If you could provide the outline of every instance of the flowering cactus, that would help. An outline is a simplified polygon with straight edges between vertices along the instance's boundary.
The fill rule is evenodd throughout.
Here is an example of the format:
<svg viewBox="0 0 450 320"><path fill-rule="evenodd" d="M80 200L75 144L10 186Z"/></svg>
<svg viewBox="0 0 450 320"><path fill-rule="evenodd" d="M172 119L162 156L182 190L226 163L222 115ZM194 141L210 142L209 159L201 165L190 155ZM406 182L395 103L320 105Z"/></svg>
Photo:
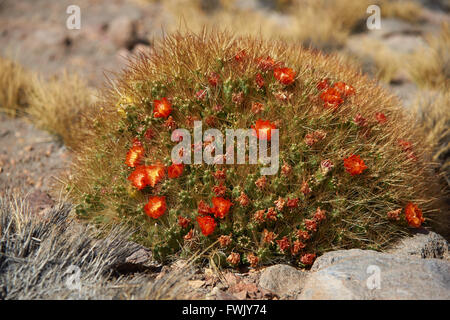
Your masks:
<svg viewBox="0 0 450 320"><path fill-rule="evenodd" d="M127 222L136 229L135 240L150 247L157 258L163 261L178 255L187 255L212 247L224 257L223 261L233 267L246 264L252 267L282 261L302 266L312 265L316 256L328 250L343 248L364 248L381 249L412 228L420 227L431 206L431 197L428 193L433 180L431 166L427 164L426 151L407 116L403 114L397 100L351 67L341 65L338 59L282 43L266 42L250 38L236 38L220 33L206 33L199 35L172 35L163 40L151 55L140 54L104 94L103 100L92 120L91 136L76 155L76 169L69 181L78 216L99 223ZM174 146L184 138L173 133L176 128L184 128L192 132L194 121L202 121L204 128L215 128L222 132L228 129L253 128L257 139L272 143L274 130L279 129L279 169L275 175L261 175L260 168L265 164L197 164L178 163L170 157ZM207 147L213 141L205 141L199 144L191 141L192 150Z"/></svg>

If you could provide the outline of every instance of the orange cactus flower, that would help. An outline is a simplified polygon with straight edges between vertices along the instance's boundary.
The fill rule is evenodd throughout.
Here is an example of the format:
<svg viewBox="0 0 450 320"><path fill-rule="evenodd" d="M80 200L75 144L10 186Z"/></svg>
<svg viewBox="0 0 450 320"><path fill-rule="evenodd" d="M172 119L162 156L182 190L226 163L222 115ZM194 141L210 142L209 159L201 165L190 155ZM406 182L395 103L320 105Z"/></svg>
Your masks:
<svg viewBox="0 0 450 320"><path fill-rule="evenodd" d="M226 192L226 188L222 183L218 185L215 185L213 188L213 190L214 194L219 197L224 196Z"/></svg>
<svg viewBox="0 0 450 320"><path fill-rule="evenodd" d="M398 139L398 143L399 145L402 149L402 150L406 152L406 151L410 151L412 149L412 145L411 143L407 141L402 139Z"/></svg>
<svg viewBox="0 0 450 320"><path fill-rule="evenodd" d="M145 170L145 166L139 166L132 172L128 178L129 181L131 181L132 185L138 189L140 190L144 189L147 185L148 184L147 179L147 175Z"/></svg>
<svg viewBox="0 0 450 320"><path fill-rule="evenodd" d="M324 103L324 107L327 108L331 108L335 109L344 102L339 91L337 89L333 88L328 88L320 94L320 98Z"/></svg>
<svg viewBox="0 0 450 320"><path fill-rule="evenodd" d="M221 197L213 197L212 199L213 207L211 208L211 212L213 212L215 216L215 217L223 219L225 217L226 217L232 205L233 205L231 201L228 200Z"/></svg>
<svg viewBox="0 0 450 320"><path fill-rule="evenodd" d="M383 124L387 122L387 117L385 116L386 115L380 112L378 112L375 114L376 120L379 122L377 123Z"/></svg>
<svg viewBox="0 0 450 320"><path fill-rule="evenodd" d="M239 62L244 60L247 56L247 54L245 50L240 50L240 51L236 53L234 57L235 61Z"/></svg>
<svg viewBox="0 0 450 320"><path fill-rule="evenodd" d="M253 125L250 127L256 131L256 136L261 140L265 140L269 141L271 140L271 136L272 130L277 129L275 124L267 120L262 120L260 119L256 121L255 125Z"/></svg>
<svg viewBox="0 0 450 320"><path fill-rule="evenodd" d="M316 222L321 222L321 221L326 219L326 212L325 210L321 210L320 207L318 207L314 215L314 220L318 221Z"/></svg>
<svg viewBox="0 0 450 320"><path fill-rule="evenodd" d="M246 207L250 202L250 201L247 195L243 192L241 192L240 196L236 199L240 204L241 206Z"/></svg>
<svg viewBox="0 0 450 320"><path fill-rule="evenodd" d="M170 114L172 110L172 104L166 99L168 98L163 98L160 100L154 100L154 109L153 111L154 117L159 118L167 118Z"/></svg>
<svg viewBox="0 0 450 320"><path fill-rule="evenodd" d="M143 147L140 145L135 145L131 147L127 153L126 158L125 164L130 167L136 167L140 162L143 156L145 151Z"/></svg>
<svg viewBox="0 0 450 320"><path fill-rule="evenodd" d="M198 213L201 215L207 215L211 213L211 209L204 200L201 200L198 204Z"/></svg>
<svg viewBox="0 0 450 320"><path fill-rule="evenodd" d="M263 76L259 73L257 75L256 73L255 80L256 86L260 89L262 89L264 87L265 83Z"/></svg>
<svg viewBox="0 0 450 320"><path fill-rule="evenodd" d="M218 239L219 242L221 247L226 247L231 244L232 240L230 236L226 235L221 235Z"/></svg>
<svg viewBox="0 0 450 320"><path fill-rule="evenodd" d="M257 267L258 263L259 263L259 259L255 254L251 253L248 253L246 257L248 262L249 262L251 267L253 268Z"/></svg>
<svg viewBox="0 0 450 320"><path fill-rule="evenodd" d="M362 159L357 155L351 155L351 156L345 159L344 160L344 166L347 172L351 174L353 176L361 174L367 167Z"/></svg>
<svg viewBox="0 0 450 320"><path fill-rule="evenodd" d="M298 240L297 240L295 241L294 241L291 247L291 254L293 255L297 255L300 251L306 247L306 245L302 242Z"/></svg>
<svg viewBox="0 0 450 320"><path fill-rule="evenodd" d="M151 197L150 197L148 202L144 207L146 214L150 217L154 219L157 219L163 215L167 208L165 197L166 196L160 196L162 197L157 196L153 196Z"/></svg>
<svg viewBox="0 0 450 320"><path fill-rule="evenodd" d="M146 178L148 185L152 186L153 187L164 178L165 172L164 166L160 164L156 164L156 165L145 166L144 169L146 173Z"/></svg>
<svg viewBox="0 0 450 320"><path fill-rule="evenodd" d="M263 239L264 243L273 243L273 242L276 237L276 235L272 232L270 232L266 229L264 229L263 234Z"/></svg>
<svg viewBox="0 0 450 320"><path fill-rule="evenodd" d="M387 215L388 219L397 221L400 220L400 215L402 211L402 208L398 208L400 209L393 210L388 212Z"/></svg>
<svg viewBox="0 0 450 320"><path fill-rule="evenodd" d="M187 228L191 222L191 219L180 216L178 218L178 224L183 228Z"/></svg>
<svg viewBox="0 0 450 320"><path fill-rule="evenodd" d="M266 58L258 58L256 61L258 65L259 68L264 71L271 70L275 67L276 64L274 60L269 56Z"/></svg>
<svg viewBox="0 0 450 320"><path fill-rule="evenodd" d="M219 82L220 79L218 74L214 72L213 72L209 75L208 80L209 84L213 87L216 87Z"/></svg>
<svg viewBox="0 0 450 320"><path fill-rule="evenodd" d="M253 220L259 223L261 223L265 221L264 214L265 216L265 211L263 210L259 210L255 212L253 216Z"/></svg>
<svg viewBox="0 0 450 320"><path fill-rule="evenodd" d="M264 109L264 108L263 104L262 104L258 102L253 102L251 106L251 111L253 114L257 114L263 111Z"/></svg>
<svg viewBox="0 0 450 320"><path fill-rule="evenodd" d="M305 227L308 231L312 231L313 232L317 231L317 221L313 219L305 219Z"/></svg>
<svg viewBox="0 0 450 320"><path fill-rule="evenodd" d="M212 174L214 178L218 180L222 180L226 179L226 171L224 170L217 170Z"/></svg>
<svg viewBox="0 0 450 320"><path fill-rule="evenodd" d="M289 85L293 83L295 80L296 74L295 70L294 72L291 68L278 68L274 69L274 77L281 83L285 85Z"/></svg>
<svg viewBox="0 0 450 320"><path fill-rule="evenodd" d="M421 225L425 220L423 217L422 210L416 205L412 203L408 203L406 207L405 208L405 214L406 220L410 226L417 228L421 226Z"/></svg>
<svg viewBox="0 0 450 320"><path fill-rule="evenodd" d="M287 207L292 209L293 208L297 208L299 205L299 198L294 198L292 199L288 199L286 205Z"/></svg>
<svg viewBox="0 0 450 320"><path fill-rule="evenodd" d="M303 181L301 186L300 191L305 195L307 195L312 192L312 190L309 186L308 182L307 181Z"/></svg>
<svg viewBox="0 0 450 320"><path fill-rule="evenodd" d="M310 253L302 256L300 260L302 264L307 265L312 265L316 257L316 254L310 254Z"/></svg>
<svg viewBox="0 0 450 320"><path fill-rule="evenodd" d="M329 82L328 78L326 78L317 83L317 86L316 86L318 90L323 90L329 88Z"/></svg>
<svg viewBox="0 0 450 320"><path fill-rule="evenodd" d="M276 213L275 208L271 207L270 207L267 212L266 215L266 219L272 221L277 221L277 211Z"/></svg>
<svg viewBox="0 0 450 320"><path fill-rule="evenodd" d="M259 178L255 181L255 185L259 188L262 189L266 186L267 180L266 176L263 176Z"/></svg>
<svg viewBox="0 0 450 320"><path fill-rule="evenodd" d="M275 206L278 211L282 211L286 203L286 199L285 201L282 197L279 197L278 200L274 201Z"/></svg>
<svg viewBox="0 0 450 320"><path fill-rule="evenodd" d="M350 96L354 94L355 93L355 89L351 86L343 82L336 82L333 86L333 88L337 89L343 96Z"/></svg>
<svg viewBox="0 0 450 320"><path fill-rule="evenodd" d="M240 257L239 253L232 252L227 258L226 260L232 265L237 265L240 261Z"/></svg>
<svg viewBox="0 0 450 320"><path fill-rule="evenodd" d="M181 164L176 164L174 163L168 167L168 177L171 178L177 178L181 176L183 172L184 168L184 166L181 162Z"/></svg>
<svg viewBox="0 0 450 320"><path fill-rule="evenodd" d="M303 230L298 230L296 235L297 235L298 238L302 240L306 240L305 241L310 239L310 235L307 231Z"/></svg>
<svg viewBox="0 0 450 320"><path fill-rule="evenodd" d="M194 229L192 229L184 236L184 240L187 241L188 241L192 240L194 233Z"/></svg>
<svg viewBox="0 0 450 320"><path fill-rule="evenodd" d="M287 177L289 177L291 175L292 171L292 167L286 163L284 163L281 169L282 174Z"/></svg>
<svg viewBox="0 0 450 320"><path fill-rule="evenodd" d="M290 242L285 235L281 240L276 240L277 243L280 250L280 251L284 253L290 246Z"/></svg>
<svg viewBox="0 0 450 320"><path fill-rule="evenodd" d="M208 236L213 233L217 225L214 219L215 218L213 218L209 216L198 216L197 219L199 226L203 235Z"/></svg>

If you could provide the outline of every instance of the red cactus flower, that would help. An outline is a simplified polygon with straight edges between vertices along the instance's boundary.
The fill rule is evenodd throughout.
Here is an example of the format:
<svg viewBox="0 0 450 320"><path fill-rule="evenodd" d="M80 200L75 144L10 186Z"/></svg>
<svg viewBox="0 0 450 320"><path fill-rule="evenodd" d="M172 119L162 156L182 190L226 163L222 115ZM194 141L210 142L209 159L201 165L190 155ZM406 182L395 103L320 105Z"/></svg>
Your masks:
<svg viewBox="0 0 450 320"><path fill-rule="evenodd" d="M205 89L201 89L203 90L200 90L195 93L195 97L199 100L203 100L205 99L207 94L207 90Z"/></svg>
<svg viewBox="0 0 450 320"><path fill-rule="evenodd" d="M326 78L317 83L317 86L316 86L318 90L323 90L329 88L329 82L328 78Z"/></svg>
<svg viewBox="0 0 450 320"><path fill-rule="evenodd" d="M168 98L163 98L160 100L154 100L154 109L153 111L154 117L159 118L167 118L170 114L172 110L172 104L166 99Z"/></svg>
<svg viewBox="0 0 450 320"><path fill-rule="evenodd" d="M405 214L406 220L410 226L417 228L421 226L421 225L425 220L423 217L422 210L416 205L412 203L408 203L406 207L405 208Z"/></svg>
<svg viewBox="0 0 450 320"><path fill-rule="evenodd" d="M286 236L285 236L280 240L276 240L277 243L280 251L283 253L285 252L285 250L289 249L290 245L290 241L288 240Z"/></svg>
<svg viewBox="0 0 450 320"><path fill-rule="evenodd" d="M306 245L302 242L298 240L297 240L293 242L291 249L291 254L293 255L297 255L300 251L306 247Z"/></svg>
<svg viewBox="0 0 450 320"><path fill-rule="evenodd" d="M201 200L198 204L198 213L201 215L207 215L211 213L211 208L209 207L205 201Z"/></svg>
<svg viewBox="0 0 450 320"><path fill-rule="evenodd" d="M310 231L314 232L317 231L317 224L316 220L312 219L306 219L304 220L305 224L305 228L309 231Z"/></svg>
<svg viewBox="0 0 450 320"><path fill-rule="evenodd" d="M310 239L310 235L307 231L303 230L298 230L297 233L297 237L302 240L306 241Z"/></svg>
<svg viewBox="0 0 450 320"><path fill-rule="evenodd" d="M321 221L326 219L326 212L325 210L321 210L320 207L318 207L314 215L314 220L318 221L316 222L321 222Z"/></svg>
<svg viewBox="0 0 450 320"><path fill-rule="evenodd" d="M201 230L203 235L208 236L213 233L217 225L214 219L215 218L213 218L209 216L197 216L197 221Z"/></svg>
<svg viewBox="0 0 450 320"><path fill-rule="evenodd" d="M307 181L303 181L300 190L304 195L308 195L312 191Z"/></svg>
<svg viewBox="0 0 450 320"><path fill-rule="evenodd" d="M213 212L215 216L215 217L220 218L222 219L226 217L232 205L233 205L231 201L228 200L221 197L213 197L212 199L213 207L211 208L211 212Z"/></svg>
<svg viewBox="0 0 450 320"><path fill-rule="evenodd" d="M208 80L209 84L213 87L216 87L218 84L220 79L218 74L214 72L213 72L209 75Z"/></svg>
<svg viewBox="0 0 450 320"><path fill-rule="evenodd" d="M262 89L264 87L265 83L263 76L259 73L257 75L256 73L255 80L256 86L260 89Z"/></svg>
<svg viewBox="0 0 450 320"><path fill-rule="evenodd" d="M388 219L397 221L400 220L400 215L402 211L402 208L398 208L400 209L393 210L388 212L387 215Z"/></svg>
<svg viewBox="0 0 450 320"><path fill-rule="evenodd" d="M253 220L259 223L261 223L265 221L264 214L265 216L265 210L259 210L255 212L253 216Z"/></svg>
<svg viewBox="0 0 450 320"><path fill-rule="evenodd" d="M275 206L278 211L282 211L286 203L286 201L281 197L279 197L278 200L274 201Z"/></svg>
<svg viewBox="0 0 450 320"><path fill-rule="evenodd" d="M258 263L259 263L259 259L255 254L251 253L248 253L246 257L248 262L249 262L251 267L253 268L257 267Z"/></svg>
<svg viewBox="0 0 450 320"><path fill-rule="evenodd" d="M266 229L264 229L263 234L263 241L264 243L268 243L272 244L276 237L276 235L272 232L270 232Z"/></svg>
<svg viewBox="0 0 450 320"><path fill-rule="evenodd" d="M266 58L257 58L256 62L257 62L259 68L264 71L272 70L274 68L276 64L274 60L269 56Z"/></svg>
<svg viewBox="0 0 450 320"><path fill-rule="evenodd" d="M341 105L344 101L341 96L341 94L337 89L333 88L328 88L320 94L320 98L324 103L324 107L327 108L331 108L335 109Z"/></svg>
<svg viewBox="0 0 450 320"><path fill-rule="evenodd" d="M264 109L264 108L263 104L262 104L258 102L253 102L251 107L251 111L253 114L257 114L263 111Z"/></svg>
<svg viewBox="0 0 450 320"><path fill-rule="evenodd" d="M147 129L144 135L145 139L147 140L151 140L155 135L154 129L153 131L150 127L149 129Z"/></svg>
<svg viewBox="0 0 450 320"><path fill-rule="evenodd" d="M170 130L176 129L177 125L172 116L169 116L164 123L163 126Z"/></svg>
<svg viewBox="0 0 450 320"><path fill-rule="evenodd" d="M140 145L136 145L131 147L127 153L126 158L125 164L130 167L136 167L140 162L143 156L145 151L143 147Z"/></svg>
<svg viewBox="0 0 450 320"><path fill-rule="evenodd" d="M377 123L383 124L387 122L387 117L385 116L386 115L380 112L378 112L375 114L376 120L379 122Z"/></svg>
<svg viewBox="0 0 450 320"><path fill-rule="evenodd" d="M217 170L213 173L213 177L218 180L222 180L226 179L226 171L224 170Z"/></svg>
<svg viewBox="0 0 450 320"><path fill-rule="evenodd" d="M355 93L355 89L351 86L343 82L336 82L333 86L333 88L337 89L343 96L350 96L354 94Z"/></svg>
<svg viewBox="0 0 450 320"><path fill-rule="evenodd" d="M231 244L232 240L230 236L226 235L221 235L218 239L219 243L221 247L226 247Z"/></svg>
<svg viewBox="0 0 450 320"><path fill-rule="evenodd" d="M247 54L245 50L240 50L240 51L236 53L234 57L235 61L239 62L244 60L247 56Z"/></svg>
<svg viewBox="0 0 450 320"><path fill-rule="evenodd" d="M367 167L364 162L359 156L360 155L352 155L345 159L344 160L344 166L347 172L351 174L353 176L361 174Z"/></svg>
<svg viewBox="0 0 450 320"><path fill-rule="evenodd" d="M157 196L154 196L150 197L148 202L144 207L146 214L150 217L154 219L158 219L159 217L163 215L167 208L166 203L165 196L161 196L161 197Z"/></svg>
<svg viewBox="0 0 450 320"><path fill-rule="evenodd" d="M266 219L270 221L277 221L277 211L276 213L275 208L271 207L270 207L267 212L266 215Z"/></svg>
<svg viewBox="0 0 450 320"><path fill-rule="evenodd" d="M299 204L299 200L298 198L294 198L292 199L288 199L286 205L287 207L292 209L293 208L297 208Z"/></svg>
<svg viewBox="0 0 450 320"><path fill-rule="evenodd" d="M266 176L261 176L263 177L258 178L255 183L255 184L259 189L263 189L266 186L267 180Z"/></svg>
<svg viewBox="0 0 450 320"><path fill-rule="evenodd" d="M289 177L291 175L292 171L292 167L286 163L284 163L281 169L282 174L287 177Z"/></svg>
<svg viewBox="0 0 450 320"><path fill-rule="evenodd" d="M399 145L402 149L402 150L406 152L406 151L410 151L412 149L412 145L411 143L407 141L402 139L398 139L398 143Z"/></svg>
<svg viewBox="0 0 450 320"><path fill-rule="evenodd" d="M366 118L362 117L363 116L359 113L357 114L356 115L353 120L357 126L358 125L359 127L363 127L367 126L367 122L368 123Z"/></svg>
<svg viewBox="0 0 450 320"><path fill-rule="evenodd" d="M302 264L307 265L312 265L316 257L316 254L310 254L310 253L302 256L300 260Z"/></svg>
<svg viewBox="0 0 450 320"><path fill-rule="evenodd" d="M306 134L304 141L309 146L311 146L318 142L322 140L326 137L326 132L325 132L321 130L317 130L313 132L312 133Z"/></svg>
<svg viewBox="0 0 450 320"><path fill-rule="evenodd" d="M131 181L132 185L138 189L140 190L144 189L147 185L148 184L147 179L147 175L145 170L145 166L139 166L132 172L128 178L129 181Z"/></svg>
<svg viewBox="0 0 450 320"><path fill-rule="evenodd" d="M192 229L184 236L184 240L187 241L188 241L192 240L194 233L194 229Z"/></svg>
<svg viewBox="0 0 450 320"><path fill-rule="evenodd" d="M156 165L145 166L144 169L146 173L146 178L147 184L153 187L164 178L165 172L164 166L160 164L156 164Z"/></svg>
<svg viewBox="0 0 450 320"><path fill-rule="evenodd" d="M260 119L256 121L255 125L253 125L250 127L256 131L256 136L261 140L265 140L269 141L271 140L271 136L272 130L277 129L274 123L271 123L271 122L267 120L262 120Z"/></svg>
<svg viewBox="0 0 450 320"><path fill-rule="evenodd" d="M225 195L226 191L226 187L222 184L218 185L217 185L213 187L213 191L216 196L220 197Z"/></svg>
<svg viewBox="0 0 450 320"><path fill-rule="evenodd" d="M274 71L274 77L281 83L285 85L289 85L293 83L295 80L296 74L295 70L294 72L291 68L275 68Z"/></svg>
<svg viewBox="0 0 450 320"><path fill-rule="evenodd" d="M179 226L183 228L187 228L191 222L191 219L185 217L179 216L178 218L178 222Z"/></svg>
<svg viewBox="0 0 450 320"><path fill-rule="evenodd" d="M232 265L237 265L240 261L240 257L239 253L232 252L227 258L226 260Z"/></svg>
<svg viewBox="0 0 450 320"><path fill-rule="evenodd" d="M241 206L246 207L250 202L250 201L247 195L243 192L241 192L240 196L236 199L240 204Z"/></svg>
<svg viewBox="0 0 450 320"><path fill-rule="evenodd" d="M183 172L184 168L184 164L180 163L181 164L176 164L174 163L168 167L168 177L171 178L177 178L181 176Z"/></svg>

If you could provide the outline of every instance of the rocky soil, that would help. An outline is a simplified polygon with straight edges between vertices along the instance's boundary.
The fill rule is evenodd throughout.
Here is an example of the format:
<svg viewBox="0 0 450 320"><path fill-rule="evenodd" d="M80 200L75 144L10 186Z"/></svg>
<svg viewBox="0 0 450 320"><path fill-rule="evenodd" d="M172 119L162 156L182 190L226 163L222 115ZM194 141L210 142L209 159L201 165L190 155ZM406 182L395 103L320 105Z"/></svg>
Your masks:
<svg viewBox="0 0 450 320"><path fill-rule="evenodd" d="M220 274L211 269L198 268L188 282L193 298L220 299L450 299L450 266L448 241L436 234L422 229L413 237L405 240L387 253L358 250L345 250L328 253L318 258L310 271L302 271L286 265L276 265L260 270L244 270L240 273L224 270ZM0 1L0 55L14 58L26 67L48 77L58 74L63 69L78 73L88 80L91 86L102 87L105 70L111 76L126 65L126 57L141 50L151 50L152 38L162 36L165 26L177 22L156 1L142 8L136 1L116 0L76 0L82 11L82 30L68 30L65 25L67 17L66 8L74 1L30 0L21 1L9 0ZM27 197L34 212L41 213L52 206L56 200L48 196L51 185L56 182L56 174L70 167L70 153L61 142L46 132L37 129L25 119L13 119L0 113L0 197L9 190ZM426 32L437 32L441 21L450 21L448 13L450 5L447 1L423 1L427 6L424 19L418 26L394 19L385 20L382 31L364 32L351 35L344 50L362 58L369 73L373 72L373 61L365 57L361 44L367 40L374 39L388 45L390 49L399 52L411 52L427 45L422 38ZM404 73L399 72L388 87L403 100L404 105L408 107L419 89ZM151 253L144 248L138 248L122 266L126 272L138 272L147 270ZM154 277L159 278L181 266L175 265L156 268ZM368 282L377 272L380 276L380 281Z"/></svg>

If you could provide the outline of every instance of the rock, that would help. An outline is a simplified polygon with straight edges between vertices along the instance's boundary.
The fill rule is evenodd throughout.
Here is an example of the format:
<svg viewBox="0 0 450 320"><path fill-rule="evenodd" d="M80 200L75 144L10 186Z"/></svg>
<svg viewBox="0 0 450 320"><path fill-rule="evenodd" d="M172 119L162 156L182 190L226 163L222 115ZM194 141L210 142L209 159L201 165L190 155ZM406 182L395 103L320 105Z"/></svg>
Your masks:
<svg viewBox="0 0 450 320"><path fill-rule="evenodd" d="M113 20L109 26L108 30L108 34L112 41L117 47L122 48L126 48L132 44L135 40L136 34L135 22L128 17L124 16L117 18Z"/></svg>
<svg viewBox="0 0 450 320"><path fill-rule="evenodd" d="M305 271L300 271L293 267L287 265L279 264L266 268L262 273L259 282L259 286L276 294L282 298L294 298L301 292L306 278L308 273Z"/></svg>
<svg viewBox="0 0 450 320"><path fill-rule="evenodd" d="M387 251L392 254L401 255L413 256L415 257L429 259L429 258L444 259L449 260L449 243L441 236L433 232L424 230L425 233L419 233L411 237L402 240L396 245L391 249Z"/></svg>
<svg viewBox="0 0 450 320"><path fill-rule="evenodd" d="M368 299L382 300L387 299L450 299L450 261L434 259L424 259L403 255L396 255L366 250L352 249L354 250L343 250L327 253L317 259L312 268L313 271L307 279L299 299L331 299L335 300L346 299L353 299L357 300Z"/></svg>

